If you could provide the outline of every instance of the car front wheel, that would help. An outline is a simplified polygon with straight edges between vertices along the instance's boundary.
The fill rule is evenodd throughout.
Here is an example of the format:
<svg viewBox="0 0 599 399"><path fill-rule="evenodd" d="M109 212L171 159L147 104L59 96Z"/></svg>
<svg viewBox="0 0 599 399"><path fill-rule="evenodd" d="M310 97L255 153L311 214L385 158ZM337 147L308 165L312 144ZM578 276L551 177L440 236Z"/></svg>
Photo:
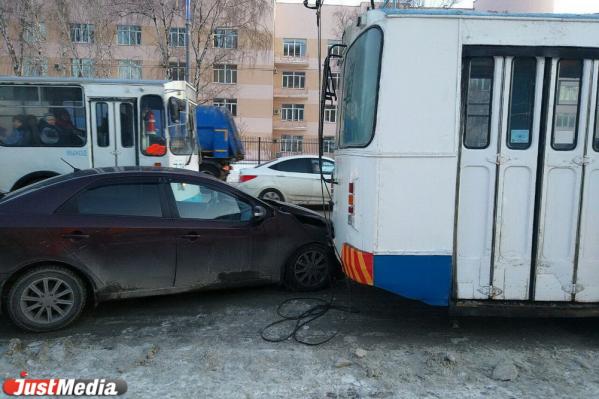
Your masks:
<svg viewBox="0 0 599 399"><path fill-rule="evenodd" d="M302 291L313 291L322 289L326 287L330 284L332 277L332 265L330 252L324 245L312 244L302 248L288 261L286 272L286 283L290 288Z"/></svg>
<svg viewBox="0 0 599 399"><path fill-rule="evenodd" d="M23 329L35 332L42 332L51 331L63 328L73 322L81 313L85 306L87 292L84 283L76 274L61 266L41 266L33 269L18 278L14 283L9 291L7 301L7 311L9 316L16 325Z"/></svg>

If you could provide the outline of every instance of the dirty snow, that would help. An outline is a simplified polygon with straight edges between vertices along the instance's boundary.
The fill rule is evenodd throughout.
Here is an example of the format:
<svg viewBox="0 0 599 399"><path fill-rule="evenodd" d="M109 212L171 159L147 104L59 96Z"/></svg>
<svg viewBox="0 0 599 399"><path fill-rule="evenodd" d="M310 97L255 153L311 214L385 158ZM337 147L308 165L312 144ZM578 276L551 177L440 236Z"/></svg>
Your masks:
<svg viewBox="0 0 599 399"><path fill-rule="evenodd" d="M22 369L32 377L123 378L130 386L126 398L503 398L599 397L599 320L464 319L455 324L444 311L401 299L377 289L352 286L352 304L361 312L350 314L332 311L301 332L304 338L321 338L337 330L339 334L327 344L315 347L304 346L291 341L276 344L263 341L258 334L263 326L276 319L275 310L278 303L294 295L273 287L193 294L106 303L88 311L76 325L63 331L44 335L26 334L15 329L4 316L0 316L0 378L17 377ZM345 283L339 283L333 292L340 303L350 303Z"/></svg>

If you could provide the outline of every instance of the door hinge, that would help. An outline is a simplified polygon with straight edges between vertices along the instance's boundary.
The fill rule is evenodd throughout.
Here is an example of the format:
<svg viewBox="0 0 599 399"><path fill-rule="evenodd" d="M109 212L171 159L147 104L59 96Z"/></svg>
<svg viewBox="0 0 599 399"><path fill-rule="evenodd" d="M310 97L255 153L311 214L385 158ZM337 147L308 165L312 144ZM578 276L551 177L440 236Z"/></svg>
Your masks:
<svg viewBox="0 0 599 399"><path fill-rule="evenodd" d="M497 287L493 286L481 286L478 290L480 293L491 298L493 298L502 294L503 290Z"/></svg>
<svg viewBox="0 0 599 399"><path fill-rule="evenodd" d="M488 162L493 163L497 165L501 165L506 163L511 160L510 159L510 158L500 153L497 153L494 159L488 159L487 158Z"/></svg>
<svg viewBox="0 0 599 399"><path fill-rule="evenodd" d="M573 295L574 295L584 290L584 287L580 284L568 284L563 286L562 285L562 290L567 293Z"/></svg>
<svg viewBox="0 0 599 399"><path fill-rule="evenodd" d="M577 165L581 166L585 166L590 164L594 161L593 160L591 157L585 156L584 157L580 157L574 158L572 162Z"/></svg>

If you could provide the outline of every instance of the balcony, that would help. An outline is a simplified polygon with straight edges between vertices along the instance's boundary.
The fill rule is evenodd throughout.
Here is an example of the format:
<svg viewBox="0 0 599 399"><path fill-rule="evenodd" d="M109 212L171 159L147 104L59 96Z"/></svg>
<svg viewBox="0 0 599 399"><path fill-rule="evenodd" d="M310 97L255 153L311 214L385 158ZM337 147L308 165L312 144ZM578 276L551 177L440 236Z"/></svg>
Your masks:
<svg viewBox="0 0 599 399"><path fill-rule="evenodd" d="M307 67L309 65L309 61L307 57L303 56L304 57L284 56L276 56L275 59L275 65L285 65L287 66L292 65L299 66L303 66Z"/></svg>
<svg viewBox="0 0 599 399"><path fill-rule="evenodd" d="M273 130L286 130L290 131L297 130L303 130L307 129L307 125L306 121L290 121L280 120L281 119L273 121Z"/></svg>
<svg viewBox="0 0 599 399"><path fill-rule="evenodd" d="M274 97L283 98L308 98L308 92L304 87L304 89L282 88L275 88L274 91Z"/></svg>

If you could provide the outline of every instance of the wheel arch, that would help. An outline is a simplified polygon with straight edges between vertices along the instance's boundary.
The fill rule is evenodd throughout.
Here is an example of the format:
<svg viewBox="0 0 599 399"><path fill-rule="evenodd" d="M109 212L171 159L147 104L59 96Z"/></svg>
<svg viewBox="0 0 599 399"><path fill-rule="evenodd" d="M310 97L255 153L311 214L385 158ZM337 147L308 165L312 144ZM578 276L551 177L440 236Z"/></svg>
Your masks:
<svg viewBox="0 0 599 399"><path fill-rule="evenodd" d="M20 268L11 274L4 282L0 289L0 295L2 306L3 308L6 303L6 298L12 286L18 278L34 268L44 266L61 266L76 274L84 282L87 293L87 299L91 301L94 305L97 303L96 290L97 286L95 281L86 271L65 262L59 261L40 261L38 262L34 262Z"/></svg>
<svg viewBox="0 0 599 399"><path fill-rule="evenodd" d="M60 175L60 173L53 171L36 171L23 176L15 182L11 189L11 191L24 187L30 184L35 181L49 178L54 177Z"/></svg>

